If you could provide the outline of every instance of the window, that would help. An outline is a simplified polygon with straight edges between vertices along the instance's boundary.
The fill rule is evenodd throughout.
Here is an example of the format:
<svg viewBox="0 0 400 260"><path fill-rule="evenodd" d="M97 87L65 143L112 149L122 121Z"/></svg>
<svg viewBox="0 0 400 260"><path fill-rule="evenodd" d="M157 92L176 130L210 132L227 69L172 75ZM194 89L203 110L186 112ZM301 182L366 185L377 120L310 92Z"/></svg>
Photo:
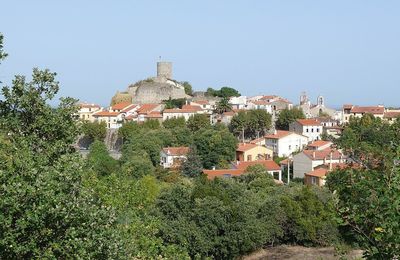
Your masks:
<svg viewBox="0 0 400 260"><path fill-rule="evenodd" d="M291 150L291 145L289 145L289 150Z"/></svg>
<svg viewBox="0 0 400 260"><path fill-rule="evenodd" d="M311 178L311 183L315 185L317 184L317 178L313 176Z"/></svg>
<svg viewBox="0 0 400 260"><path fill-rule="evenodd" d="M307 134L309 131L308 127L306 130Z"/></svg>
<svg viewBox="0 0 400 260"><path fill-rule="evenodd" d="M313 129L312 127L311 132L314 132L314 128Z"/></svg>
<svg viewBox="0 0 400 260"><path fill-rule="evenodd" d="M247 157L247 161L252 161L252 155L248 155Z"/></svg>
<svg viewBox="0 0 400 260"><path fill-rule="evenodd" d="M316 132L319 132L319 128L315 129L318 131Z"/></svg>

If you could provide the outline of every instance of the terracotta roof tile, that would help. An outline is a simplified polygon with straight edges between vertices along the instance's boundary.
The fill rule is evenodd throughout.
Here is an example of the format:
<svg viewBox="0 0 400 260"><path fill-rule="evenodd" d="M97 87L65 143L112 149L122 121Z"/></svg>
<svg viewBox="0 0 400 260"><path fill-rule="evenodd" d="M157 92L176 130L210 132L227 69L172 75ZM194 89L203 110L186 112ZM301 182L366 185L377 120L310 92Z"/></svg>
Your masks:
<svg viewBox="0 0 400 260"><path fill-rule="evenodd" d="M318 120L314 119L297 119L296 121L300 124L304 126L312 126L321 125L321 124Z"/></svg>
<svg viewBox="0 0 400 260"><path fill-rule="evenodd" d="M140 114L146 114L157 108L160 105L158 104L142 104L138 110L136 111Z"/></svg>
<svg viewBox="0 0 400 260"><path fill-rule="evenodd" d="M378 114L383 114L384 112L384 107L380 106L368 106L362 107L358 106L354 106L351 110L350 112L353 113L361 113Z"/></svg>
<svg viewBox="0 0 400 260"><path fill-rule="evenodd" d="M277 130L276 133L271 134L267 135L265 135L265 138L268 139L279 139L287 136L294 133L294 132L287 131L281 130Z"/></svg>
<svg viewBox="0 0 400 260"><path fill-rule="evenodd" d="M102 111L98 112L92 115L95 117L115 117L119 115L121 113L117 112Z"/></svg>
<svg viewBox="0 0 400 260"><path fill-rule="evenodd" d="M332 142L328 141L321 140L317 140L309 144L308 145L308 146L313 147L319 147L324 146L329 144L333 144Z"/></svg>
<svg viewBox="0 0 400 260"><path fill-rule="evenodd" d="M129 102L122 102L117 104L116 104L110 108L113 110L121 110L131 105L133 103Z"/></svg>
<svg viewBox="0 0 400 260"><path fill-rule="evenodd" d="M248 143L239 143L237 148L236 151L243 152L247 151L254 148L258 146L259 145Z"/></svg>
<svg viewBox="0 0 400 260"><path fill-rule="evenodd" d="M343 154L337 150L329 148L322 150L304 150L303 153L312 160L317 160L330 159L330 155L332 151L332 159L335 160L339 160L340 158L344 158Z"/></svg>
<svg viewBox="0 0 400 260"><path fill-rule="evenodd" d="M257 160L257 161L239 162L235 165L233 166L236 167L238 169L246 170L249 166L258 165L262 165L268 171L277 171L281 170L280 166L272 160Z"/></svg>

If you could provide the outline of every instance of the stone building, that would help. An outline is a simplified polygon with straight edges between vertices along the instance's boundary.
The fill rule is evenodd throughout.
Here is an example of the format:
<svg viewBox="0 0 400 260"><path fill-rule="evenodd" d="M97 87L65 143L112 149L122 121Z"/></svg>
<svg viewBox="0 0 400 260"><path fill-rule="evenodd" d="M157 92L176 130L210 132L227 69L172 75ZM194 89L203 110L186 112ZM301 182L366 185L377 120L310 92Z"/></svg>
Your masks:
<svg viewBox="0 0 400 260"><path fill-rule="evenodd" d="M304 91L300 97L300 103L298 107L302 109L304 113L307 118L314 118L318 117L322 115L327 115L330 117L334 117L335 115L336 110L334 109L329 108L325 106L325 98L322 96L318 96L317 100L317 104L311 104L310 99L309 101L308 97Z"/></svg>
<svg viewBox="0 0 400 260"><path fill-rule="evenodd" d="M157 77L151 77L147 79L139 81L134 84L130 85L125 92L117 92L113 98L112 103L117 103L126 101L130 101L135 104L154 103L158 104L165 100L171 99L190 98L190 96L186 95L184 88L179 82L173 79L172 66L172 62L157 62Z"/></svg>

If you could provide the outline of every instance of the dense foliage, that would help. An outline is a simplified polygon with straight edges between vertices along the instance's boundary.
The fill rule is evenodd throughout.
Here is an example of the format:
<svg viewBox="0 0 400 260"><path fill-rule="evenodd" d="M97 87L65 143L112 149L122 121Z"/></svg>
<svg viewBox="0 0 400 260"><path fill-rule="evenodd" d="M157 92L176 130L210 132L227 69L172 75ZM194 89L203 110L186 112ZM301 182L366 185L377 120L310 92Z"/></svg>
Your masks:
<svg viewBox="0 0 400 260"><path fill-rule="evenodd" d="M232 97L236 97L240 96L240 94L237 90L230 87L225 87L227 86L223 87L219 90L216 90L212 88L208 88L206 92L207 95L209 96L227 98Z"/></svg>
<svg viewBox="0 0 400 260"><path fill-rule="evenodd" d="M95 141L96 140L102 141L105 139L107 131L106 127L106 123L103 121L99 123L100 122L94 122L84 121L82 124L82 131L84 135L84 138L88 139L88 142L91 143Z"/></svg>
<svg viewBox="0 0 400 260"><path fill-rule="evenodd" d="M192 185L184 184L175 185L162 192L156 203L156 210L163 223L159 233L166 243L179 244L184 247L192 258L199 257L212 257L218 259L230 259L252 251L265 245L272 245L282 242L309 245L325 245L330 244L337 239L337 229L332 217L334 213L329 193L321 191L314 191L309 188L294 187L288 188L275 185L270 175L264 172L245 176L236 179L218 179L211 181L201 178L197 179ZM318 193L326 197L323 199L318 198Z"/></svg>
<svg viewBox="0 0 400 260"><path fill-rule="evenodd" d="M36 258L40 259L59 258L118 258L125 254L119 234L114 228L115 214L111 208L104 207L91 191L82 185L82 178L84 174L84 163L71 147L77 137L78 129L73 116L76 111L75 100L69 98L61 99L59 106L53 108L47 103L57 94L59 84L55 80L55 73L34 69L32 81L27 82L24 76L16 76L11 87L4 87L2 91L3 98L0 102L0 124L3 135L0 150L2 158L0 170L0 219L2 224L0 228L0 250L2 259L19 259Z"/></svg>
<svg viewBox="0 0 400 260"><path fill-rule="evenodd" d="M399 166L400 158L400 122L398 121L391 125L383 122L379 119L367 114L360 118L353 118L345 129L342 136L337 142L340 147L345 150L356 164L352 167L336 171L328 176L328 187L335 192L337 199L336 207L344 226L350 228L361 247L366 249L365 254L369 259L392 259L400 256L400 214L399 210L400 200L400 170Z"/></svg>
<svg viewBox="0 0 400 260"><path fill-rule="evenodd" d="M271 127L271 123L272 119L270 114L266 110L256 109L258 110L241 111L232 117L230 125L230 130L236 135L242 139L247 139L258 138L266 134L267 130Z"/></svg>
<svg viewBox="0 0 400 260"><path fill-rule="evenodd" d="M276 127L281 130L289 130L289 124L295 121L297 120L295 119L304 119L305 117L304 113L301 108L296 108L288 109L286 108L279 113L276 123Z"/></svg>

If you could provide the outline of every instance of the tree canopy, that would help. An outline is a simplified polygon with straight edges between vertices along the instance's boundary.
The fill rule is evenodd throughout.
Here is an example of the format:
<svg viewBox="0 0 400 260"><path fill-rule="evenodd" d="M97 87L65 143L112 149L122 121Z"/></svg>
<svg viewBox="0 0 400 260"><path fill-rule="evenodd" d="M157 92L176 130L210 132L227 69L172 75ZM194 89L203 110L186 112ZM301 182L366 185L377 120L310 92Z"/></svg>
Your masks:
<svg viewBox="0 0 400 260"><path fill-rule="evenodd" d="M295 119L303 119L306 117L305 116L301 108L294 108L290 109L286 108L279 113L276 123L276 127L281 130L289 130L289 124L295 121L297 120Z"/></svg>
<svg viewBox="0 0 400 260"><path fill-rule="evenodd" d="M208 96L219 97L225 98L236 97L240 96L240 93L236 90L230 87L225 87L227 86L223 87L219 90L216 90L212 88L208 88L206 92L206 93Z"/></svg>
<svg viewBox="0 0 400 260"><path fill-rule="evenodd" d="M338 170L328 175L327 185L336 195L336 205L337 211L342 220L342 225L350 229L361 247L365 249L365 256L370 259L392 259L400 255L400 219L399 208L395 205L400 205L400 170L399 166L400 156L400 121L390 125L371 115L367 114L360 118L352 118L349 124L344 130L342 135L337 141L337 145L344 150L355 164L350 167Z"/></svg>

